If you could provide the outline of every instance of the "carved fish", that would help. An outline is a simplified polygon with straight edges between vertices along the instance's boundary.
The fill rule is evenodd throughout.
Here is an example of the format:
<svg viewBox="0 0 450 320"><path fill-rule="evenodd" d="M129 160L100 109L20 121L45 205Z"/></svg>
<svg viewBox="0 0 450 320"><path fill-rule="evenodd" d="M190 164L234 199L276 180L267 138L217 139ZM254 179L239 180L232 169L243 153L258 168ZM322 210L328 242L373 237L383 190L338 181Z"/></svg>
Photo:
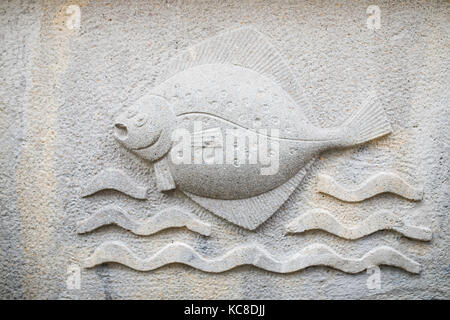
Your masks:
<svg viewBox="0 0 450 320"><path fill-rule="evenodd" d="M155 171L159 189L163 191L177 188L200 205L226 220L248 229L254 229L269 218L282 205L301 182L309 166L321 152L331 148L339 148L357 145L390 133L391 128L383 109L375 104L371 104L358 111L339 127L331 128L319 128L310 123L304 113L306 101L287 65L265 37L251 28L243 28L214 37L187 50L169 63L165 77L146 95L142 97L128 110L118 117L114 129L117 140L136 154L155 163ZM276 169L271 172L263 172L269 165L264 163L207 161L209 156L203 153L203 162L178 163L180 149L173 139L173 132L182 129L192 134L192 152L223 149L230 135L244 135L249 139L255 138L258 142L266 139L269 159ZM244 153L249 153L250 143L245 148ZM195 127L199 121L202 125L201 130ZM228 129L239 129L232 134Z"/></svg>

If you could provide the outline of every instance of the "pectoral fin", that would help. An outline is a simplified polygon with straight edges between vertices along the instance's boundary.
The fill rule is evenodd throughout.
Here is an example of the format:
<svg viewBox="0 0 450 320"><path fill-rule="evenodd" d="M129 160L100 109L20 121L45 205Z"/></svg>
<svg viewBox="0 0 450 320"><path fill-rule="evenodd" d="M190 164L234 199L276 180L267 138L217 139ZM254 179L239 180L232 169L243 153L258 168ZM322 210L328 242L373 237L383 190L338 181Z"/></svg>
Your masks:
<svg viewBox="0 0 450 320"><path fill-rule="evenodd" d="M156 176L157 183L157 187L159 191L167 191L175 189L176 187L174 180L167 162L167 158L163 157L162 159L154 163L155 176Z"/></svg>

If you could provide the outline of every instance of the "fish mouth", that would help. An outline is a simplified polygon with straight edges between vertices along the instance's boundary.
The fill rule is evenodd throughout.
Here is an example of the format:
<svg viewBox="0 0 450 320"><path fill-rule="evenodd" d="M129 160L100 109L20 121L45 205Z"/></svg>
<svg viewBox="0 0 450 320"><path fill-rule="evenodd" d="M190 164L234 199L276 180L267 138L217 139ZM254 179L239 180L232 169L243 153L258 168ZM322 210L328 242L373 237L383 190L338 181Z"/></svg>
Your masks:
<svg viewBox="0 0 450 320"><path fill-rule="evenodd" d="M128 140L128 136L129 134L128 129L126 125L119 122L114 125L114 135L116 139L120 142L125 145L130 144ZM127 147L131 150L142 150L150 147L155 144L159 140L162 130L160 130L156 135L154 139L150 139L153 141L152 142L146 145L141 147L133 148L129 146Z"/></svg>
<svg viewBox="0 0 450 320"><path fill-rule="evenodd" d="M121 123L116 123L114 126L114 131L115 137L121 141L123 141L127 138L128 134L128 131L127 126Z"/></svg>

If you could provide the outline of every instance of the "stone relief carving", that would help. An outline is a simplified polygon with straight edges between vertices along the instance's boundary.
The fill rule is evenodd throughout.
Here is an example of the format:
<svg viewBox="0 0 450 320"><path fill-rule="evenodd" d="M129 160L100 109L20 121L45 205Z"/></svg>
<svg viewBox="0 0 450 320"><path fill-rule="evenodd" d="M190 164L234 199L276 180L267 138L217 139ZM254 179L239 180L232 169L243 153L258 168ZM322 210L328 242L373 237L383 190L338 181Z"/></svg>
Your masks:
<svg viewBox="0 0 450 320"><path fill-rule="evenodd" d="M244 28L219 35L194 46L172 60L159 84L118 117L114 127L115 138L125 147L153 164L159 192L177 189L202 207L233 224L249 230L256 229L276 212L302 182L305 175L320 153L332 149L352 147L389 134L392 129L383 109L374 101L362 107L340 126L333 128L321 128L313 126L306 117L303 109L306 101L287 65L265 37L251 28ZM239 246L218 257L208 258L202 256L187 244L178 242L168 245L147 259L141 259L122 242L104 242L86 261L86 268L109 262L117 262L137 270L148 271L173 263L182 263L207 272L222 272L240 265L250 265L273 272L284 273L296 271L312 266L327 266L349 273L357 273L375 265L391 265L413 273L421 272L419 264L390 247L377 247L358 259L342 257L325 245L313 244L288 257L278 260L257 244ZM346 239L358 239L379 230L394 230L412 239L431 240L430 229L405 225L391 212L377 212L355 227L346 227L325 210L317 209L295 219L285 227L289 233L298 233L313 229L321 229ZM86 233L107 224L115 224L138 235L150 235L165 228L184 227L206 236L211 235L211 226L190 213L174 208L158 213L144 221L134 219L120 207L106 207L78 224L78 233ZM343 188L330 177L321 174L318 186L319 191L348 202L361 201L383 192L392 192L408 199L421 200L421 192L405 183L400 177L392 173L379 173L353 190ZM140 186L119 170L107 169L98 175L83 189L82 196L89 196L102 189L115 189L137 199L146 199L147 188ZM216 161L215 155L230 154L226 141L234 141L243 135L251 141L264 141L269 150L268 159L277 158L274 171L270 161L266 163L247 161ZM188 132L190 138L188 147L176 148L173 132ZM195 155L200 149L202 154L199 162Z"/></svg>
<svg viewBox="0 0 450 320"><path fill-rule="evenodd" d="M115 125L115 136L120 143L138 155L153 162L164 162L164 173L157 172L158 177L167 177L159 188L166 191L171 184L218 216L247 229L255 229L272 215L285 201L295 188L286 188L285 184L300 184L303 176L295 177L308 163L322 152L332 148L341 148L357 145L390 133L392 129L381 106L375 103L369 104L357 112L338 128L319 128L311 125L304 115L304 103L297 94L291 95L295 80L286 64L276 51L260 33L248 28L243 28L201 43L182 55L169 66L171 76L153 89L128 110L119 116ZM267 133L268 142L271 146L275 140L279 149L278 170L272 175L262 175L262 163L245 163L237 167L233 163L209 164L188 163L174 164L171 134L175 130L187 130L196 136L194 125L195 120L203 122L203 130L241 128L242 133L259 139L262 134L258 128L278 129L280 135L276 138ZM262 204L260 196L267 193ZM154 168L160 172L160 164ZM287 133L286 127L292 128Z"/></svg>

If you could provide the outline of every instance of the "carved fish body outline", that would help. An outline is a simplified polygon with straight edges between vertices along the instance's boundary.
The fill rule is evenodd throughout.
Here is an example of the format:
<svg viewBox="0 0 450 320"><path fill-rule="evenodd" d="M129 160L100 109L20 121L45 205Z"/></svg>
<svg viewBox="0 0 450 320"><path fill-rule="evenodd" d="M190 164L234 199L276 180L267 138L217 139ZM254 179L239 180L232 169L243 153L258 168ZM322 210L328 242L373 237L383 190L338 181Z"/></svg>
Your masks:
<svg viewBox="0 0 450 320"><path fill-rule="evenodd" d="M200 205L218 216L247 229L255 229L276 212L301 182L311 164L320 153L328 149L354 146L390 133L391 127L382 108L374 103L366 106L354 114L340 127L324 129L310 124L303 111L305 99L285 62L264 36L251 28L243 28L216 36L187 50L170 62L164 79L117 119L115 126L115 137L123 145L140 156L153 162L159 190L164 191L177 188ZM195 120L205 123L205 131L215 128L226 129L239 128L255 135L259 127L279 129L279 137L268 136L269 141L278 143L279 169L274 175L261 175L261 163L237 167L232 164L174 164L172 133L176 129L185 129L198 136L193 125Z"/></svg>

